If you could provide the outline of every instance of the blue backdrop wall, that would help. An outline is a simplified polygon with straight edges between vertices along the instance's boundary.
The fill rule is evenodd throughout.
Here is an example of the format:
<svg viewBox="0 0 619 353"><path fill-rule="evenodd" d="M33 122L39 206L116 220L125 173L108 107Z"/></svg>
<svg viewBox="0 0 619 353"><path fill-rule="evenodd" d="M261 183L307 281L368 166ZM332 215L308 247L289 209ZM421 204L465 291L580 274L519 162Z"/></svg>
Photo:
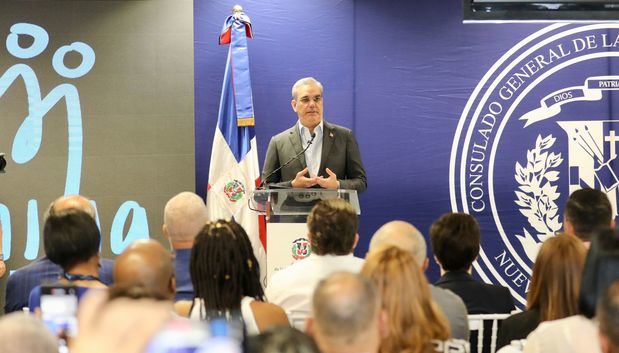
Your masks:
<svg viewBox="0 0 619 353"><path fill-rule="evenodd" d="M462 24L461 1L345 1L319 0L311 1L247 1L241 3L254 26L255 37L249 44L259 155L262 164L270 137L292 125L297 118L290 106L290 87L299 77L314 76L325 85L325 119L352 128L359 142L368 176L368 190L361 195L361 241L355 253L363 257L371 234L388 220L403 219L415 224L426 236L431 223L447 211L465 211L477 216L483 232L482 251L474 274L484 280L509 286L516 299L523 304L532 262L541 241L562 229L562 207L569 192L584 186L603 188L616 205L616 174L613 170L614 144L607 139L612 129L612 91L606 90L613 82L616 28L606 25L593 26L525 24ZM196 183L199 193L206 190L212 138L215 127L227 47L216 45L221 26L234 3L227 1L195 1L195 45ZM432 281L438 277L437 265L433 263L427 274Z"/></svg>

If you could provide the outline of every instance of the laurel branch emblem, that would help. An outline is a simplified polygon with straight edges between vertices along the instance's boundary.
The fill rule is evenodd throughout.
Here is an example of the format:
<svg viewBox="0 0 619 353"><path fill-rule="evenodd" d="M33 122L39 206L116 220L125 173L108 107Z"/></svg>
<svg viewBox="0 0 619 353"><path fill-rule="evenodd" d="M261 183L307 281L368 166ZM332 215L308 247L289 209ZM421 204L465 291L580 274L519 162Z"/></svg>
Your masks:
<svg viewBox="0 0 619 353"><path fill-rule="evenodd" d="M515 178L519 185L518 190L514 190L517 199L513 201L520 207L519 211L527 218L529 224L534 230L534 236L523 226L523 235L516 235L529 259L534 262L541 244L544 240L552 236L561 229L562 224L559 220L558 209L556 202L560 195L557 191L557 186L552 184L559 179L559 173L557 169L563 161L561 154L547 151L554 145L556 139L551 134L543 138L538 134L534 148L527 151L527 161L524 167L517 161L515 167Z"/></svg>

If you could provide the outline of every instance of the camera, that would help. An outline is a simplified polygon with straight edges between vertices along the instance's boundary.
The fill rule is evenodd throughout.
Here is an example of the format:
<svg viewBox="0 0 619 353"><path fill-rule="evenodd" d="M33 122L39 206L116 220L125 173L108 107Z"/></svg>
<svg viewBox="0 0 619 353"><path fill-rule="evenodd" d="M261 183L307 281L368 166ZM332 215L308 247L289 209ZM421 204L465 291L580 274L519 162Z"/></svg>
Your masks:
<svg viewBox="0 0 619 353"><path fill-rule="evenodd" d="M0 173L5 173L6 161L4 155L5 157L5 153L0 153Z"/></svg>

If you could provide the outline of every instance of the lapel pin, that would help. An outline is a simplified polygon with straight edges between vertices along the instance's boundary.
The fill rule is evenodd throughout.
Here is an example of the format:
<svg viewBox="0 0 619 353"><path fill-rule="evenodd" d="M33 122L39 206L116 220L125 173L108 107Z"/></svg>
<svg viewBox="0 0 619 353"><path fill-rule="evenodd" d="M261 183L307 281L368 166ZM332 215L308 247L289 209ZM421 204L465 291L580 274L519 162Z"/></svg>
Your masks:
<svg viewBox="0 0 619 353"><path fill-rule="evenodd" d="M330 138L333 138L334 136L332 132L329 133Z"/></svg>

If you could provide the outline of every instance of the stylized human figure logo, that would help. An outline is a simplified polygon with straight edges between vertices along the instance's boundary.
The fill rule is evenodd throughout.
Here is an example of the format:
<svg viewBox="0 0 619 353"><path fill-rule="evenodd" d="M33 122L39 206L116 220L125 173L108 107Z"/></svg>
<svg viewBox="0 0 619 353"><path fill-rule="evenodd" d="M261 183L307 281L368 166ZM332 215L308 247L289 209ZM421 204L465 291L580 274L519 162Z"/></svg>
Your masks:
<svg viewBox="0 0 619 353"><path fill-rule="evenodd" d="M59 84L43 97L37 76L31 67L22 63L11 66L0 78L0 99L20 76L25 84L28 102L28 114L19 127L13 141L11 157L17 164L25 164L36 156L41 146L43 134L43 120L49 111L64 98L67 107L68 148L67 169L64 195L80 194L83 142L83 130L81 106L78 90L73 84L67 83ZM119 254L127 244L136 239L148 237L148 229L146 211L136 201L125 201L117 212L111 228L111 247L113 252ZM55 72L64 78L71 79L79 78L89 73L95 63L95 52L89 45L82 42L76 42L57 48L52 59L52 65ZM19 23L12 26L6 40L6 48L11 55L19 59L33 59L46 50L49 43L49 35L45 29L37 25L26 23ZM38 208L36 200L29 200L27 215L27 239L24 255L29 261L37 257L39 246ZM10 213L6 205L0 204L0 219L4 230L3 247L6 259L10 256L11 242L11 232ZM68 68L64 62L66 55L76 51L81 57L81 63L75 68ZM133 218L127 236L123 238L123 226L132 210ZM19 42L20 36L30 36L33 42L27 47L22 47Z"/></svg>
<svg viewBox="0 0 619 353"><path fill-rule="evenodd" d="M29 161L38 153L42 140L43 119L46 115L60 100L64 98L67 106L68 133L68 152L67 175L65 186L65 194L79 194L81 173L83 133L82 126L82 117L78 90L74 85L67 83L60 84L54 88L43 98L36 73L27 65L23 64L15 64L6 71L0 78L0 98L20 75L25 83L28 100L28 115L21 124L14 139L11 158L17 163L23 164ZM58 48L53 56L52 65L57 73L66 78L78 78L88 73L95 64L95 51L89 46L81 41ZM36 25L24 23L20 23L11 26L11 33L7 36L6 47L10 54L21 59L28 59L36 57L46 49L49 41L48 33L42 28ZM64 63L64 57L73 50L82 56L82 63L75 68L67 68ZM34 40L28 48L22 48L19 43L19 35L28 35Z"/></svg>

